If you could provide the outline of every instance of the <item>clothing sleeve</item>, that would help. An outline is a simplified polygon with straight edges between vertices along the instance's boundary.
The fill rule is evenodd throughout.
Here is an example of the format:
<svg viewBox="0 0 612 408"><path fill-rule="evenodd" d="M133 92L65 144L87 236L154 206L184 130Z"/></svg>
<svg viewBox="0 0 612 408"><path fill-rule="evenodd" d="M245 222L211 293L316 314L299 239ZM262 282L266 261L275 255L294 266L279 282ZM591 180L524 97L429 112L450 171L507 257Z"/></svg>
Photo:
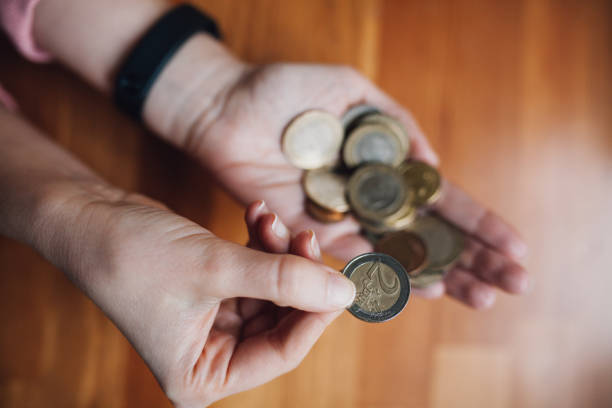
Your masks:
<svg viewBox="0 0 612 408"><path fill-rule="evenodd" d="M38 47L34 40L33 33L33 25L35 9L40 0L0 0L0 24L21 54L26 58L35 62L46 62L51 59L51 55L44 50Z"/></svg>
<svg viewBox="0 0 612 408"><path fill-rule="evenodd" d="M38 47L34 40L33 31L34 12L36 7L40 0L0 0L0 25L14 44L19 52L27 59L34 62L46 62L51 60L51 55L44 50ZM17 105L12 97L0 86L0 104L4 105L9 110L13 111L17 109Z"/></svg>

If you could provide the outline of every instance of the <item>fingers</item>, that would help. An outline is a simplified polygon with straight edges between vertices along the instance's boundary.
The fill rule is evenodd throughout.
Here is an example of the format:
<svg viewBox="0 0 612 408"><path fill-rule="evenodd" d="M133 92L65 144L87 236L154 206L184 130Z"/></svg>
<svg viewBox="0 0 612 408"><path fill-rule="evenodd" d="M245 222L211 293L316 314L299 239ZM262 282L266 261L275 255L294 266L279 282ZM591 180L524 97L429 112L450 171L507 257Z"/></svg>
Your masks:
<svg viewBox="0 0 612 408"><path fill-rule="evenodd" d="M332 240L327 241L324 247L329 254L341 260L347 261L363 253L370 252L373 250L371 243L361 236L357 234L346 234L348 235L339 236Z"/></svg>
<svg viewBox="0 0 612 408"><path fill-rule="evenodd" d="M528 286L528 279L527 272L518 264L511 259L488 247L473 239L468 238L466 242L466 248L461 256L458 265L464 269L469 271L483 281L496 286L510 293L518 294L525 292Z"/></svg>
<svg viewBox="0 0 612 408"><path fill-rule="evenodd" d="M411 146L411 150L410 155L415 158L429 163L434 166L439 165L439 158L430 144L427 138L416 122L412 115L405 109L374 85L367 81L366 92L366 102L375 106L385 113L399 120L404 126L410 138Z"/></svg>
<svg viewBox="0 0 612 408"><path fill-rule="evenodd" d="M248 247L274 253L286 253L289 247L290 235L289 230L275 213L270 212L263 200L259 200L250 204L245 211L245 220L249 235Z"/></svg>
<svg viewBox="0 0 612 408"><path fill-rule="evenodd" d="M261 333L267 330L271 329L275 326L277 322L275 317L272 314L264 313L255 317L246 323L242 330L241 337L244 339Z"/></svg>
<svg viewBox="0 0 612 408"><path fill-rule="evenodd" d="M470 272L460 267L455 267L447 274L444 280L447 293L461 302L477 309L483 309L491 307L494 303L496 298L496 292L493 287L481 281Z"/></svg>
<svg viewBox="0 0 612 408"><path fill-rule="evenodd" d="M325 249L332 256L347 261L358 255L372 250L371 244L358 234L360 226L351 218L332 224L327 225L317 222L307 215L303 214L295 219L291 226L295 230L310 230L313 234L317 231L312 250L320 253L321 248ZM289 236L284 236L283 232L274 232L274 218L282 230L286 228L279 217L272 213L262 201L258 201L249 205L246 211L245 218L249 234L249 247L255 249L277 253L287 252L287 247L291 253L314 260L320 260L320 255L308 251L307 244L307 238L297 236L291 240ZM303 252L296 253L293 240L304 240ZM315 243L320 247L317 249Z"/></svg>
<svg viewBox="0 0 612 408"><path fill-rule="evenodd" d="M360 226L354 218L350 216L341 221L329 224L326 224L316 221L306 213L303 213L294 219L291 225L294 230L299 231L311 229L315 232L322 249L327 253L341 260L347 261L360 254L372 251L372 245L365 239L359 235Z"/></svg>
<svg viewBox="0 0 612 408"><path fill-rule="evenodd" d="M263 201L257 201L248 206L245 215L245 219L249 233L249 247L273 253L290 253L316 261L321 261L321 253L320 246L313 230L309 230L303 231L293 238L290 238L289 230L276 214L269 211Z"/></svg>
<svg viewBox="0 0 612 408"><path fill-rule="evenodd" d="M329 311L341 309L351 304L355 295L355 287L353 283L338 272L330 268L293 255L277 255L264 253L229 243L225 242L216 249L214 247L204 267L209 272L206 276L206 281L201 282L202 290L220 298L247 297L271 301L280 306L289 306L306 311Z"/></svg>
<svg viewBox="0 0 612 408"><path fill-rule="evenodd" d="M291 240L290 253L299 256L301 256L314 261L321 262L322 258L320 247L314 231L310 230L300 232L296 237Z"/></svg>
<svg viewBox="0 0 612 408"><path fill-rule="evenodd" d="M262 200L257 200L259 201L252 202L247 208L245 212L245 224L246 222L249 238L247 246L254 249L262 249L256 229L257 223L259 216L267 212L267 208L265 202Z"/></svg>
<svg viewBox="0 0 612 408"><path fill-rule="evenodd" d="M260 313L267 303L258 299L246 298L240 298L239 301L239 313L243 320L248 320Z"/></svg>
<svg viewBox="0 0 612 408"><path fill-rule="evenodd" d="M247 338L239 344L234 354L229 368L228 385L233 393L255 387L268 381L295 368L303 359L326 328L341 312L321 313L310 313L299 311L293 311L282 319L276 327L255 337Z"/></svg>
<svg viewBox="0 0 612 408"><path fill-rule="evenodd" d="M485 208L460 189L445 180L441 198L435 205L435 210L450 221L468 233L503 253L518 260L526 254L527 246L514 229L495 214Z"/></svg>

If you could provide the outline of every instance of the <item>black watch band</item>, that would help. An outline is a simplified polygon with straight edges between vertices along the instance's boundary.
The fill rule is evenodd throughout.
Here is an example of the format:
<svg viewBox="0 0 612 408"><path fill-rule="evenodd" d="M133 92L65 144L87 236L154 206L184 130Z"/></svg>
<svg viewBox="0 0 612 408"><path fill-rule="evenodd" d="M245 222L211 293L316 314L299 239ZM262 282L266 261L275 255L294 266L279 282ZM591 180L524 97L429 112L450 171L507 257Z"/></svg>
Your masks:
<svg viewBox="0 0 612 408"><path fill-rule="evenodd" d="M196 32L205 32L218 39L222 38L215 21L190 5L183 4L176 7L165 14L150 28L129 54L121 66L117 74L114 86L114 99L117 106L131 116L140 121L144 102L155 80L178 49Z"/></svg>

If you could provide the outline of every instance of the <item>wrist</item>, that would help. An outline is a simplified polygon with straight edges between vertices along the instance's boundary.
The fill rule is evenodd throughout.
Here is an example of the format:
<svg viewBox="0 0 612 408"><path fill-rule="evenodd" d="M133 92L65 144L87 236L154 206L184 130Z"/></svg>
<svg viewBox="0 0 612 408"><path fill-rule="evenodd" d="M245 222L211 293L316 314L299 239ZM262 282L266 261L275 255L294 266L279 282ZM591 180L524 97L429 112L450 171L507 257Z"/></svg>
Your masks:
<svg viewBox="0 0 612 408"><path fill-rule="evenodd" d="M249 69L249 65L239 60L220 43L207 34L201 33L191 36L165 67L150 90L143 109L143 119L150 128L170 143L184 150L192 150L194 129L203 130L216 120L224 107L227 96Z"/></svg>
<svg viewBox="0 0 612 408"><path fill-rule="evenodd" d="M92 2L77 0L44 0L36 8L33 30L35 40L38 45L58 60L72 69L98 89L106 93L111 93L116 69L134 45L158 18L164 14L171 6L166 0L145 0L135 1L103 0Z"/></svg>

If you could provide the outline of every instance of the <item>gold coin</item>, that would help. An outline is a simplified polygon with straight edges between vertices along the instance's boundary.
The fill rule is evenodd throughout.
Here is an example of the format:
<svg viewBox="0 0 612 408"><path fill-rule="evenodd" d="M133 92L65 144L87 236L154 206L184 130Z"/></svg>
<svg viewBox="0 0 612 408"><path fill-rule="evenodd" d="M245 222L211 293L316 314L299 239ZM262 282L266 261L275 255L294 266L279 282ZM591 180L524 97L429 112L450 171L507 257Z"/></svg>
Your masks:
<svg viewBox="0 0 612 408"><path fill-rule="evenodd" d="M464 243L465 239L463 233L455 227L440 218L435 216L428 215L415 219L408 229L418 234L425 243L427 248L428 257L426 269L442 269L452 266L458 259L464 248Z"/></svg>
<svg viewBox="0 0 612 408"><path fill-rule="evenodd" d="M403 230L409 226L416 217L417 212L415 208L409 205L404 205L395 214L380 220L370 220L363 218L358 219L362 227L368 232L372 234L382 234L388 232Z"/></svg>
<svg viewBox="0 0 612 408"><path fill-rule="evenodd" d="M343 213L349 211L349 205L346 199L346 186L348 178L345 175L333 172L331 168L324 168L322 169L316 169L307 171L304 176L303 183L304 189L309 199L321 207L329 211L338 212Z"/></svg>
<svg viewBox="0 0 612 408"><path fill-rule="evenodd" d="M346 213L330 211L326 209L321 207L308 198L305 205L307 213L313 218L321 222L325 223L329 223L341 221L346 215Z"/></svg>
<svg viewBox="0 0 612 408"><path fill-rule="evenodd" d="M398 171L403 175L405 181L409 188L414 192L413 197L413 203L415 206L430 205L436 202L439 198L441 194L441 178L439 172L433 167L426 163L418 161L408 161L401 164Z"/></svg>
<svg viewBox="0 0 612 408"><path fill-rule="evenodd" d="M386 218L381 222L388 227L386 229L395 231L399 230L404 229L409 226L416 217L417 213L416 208L412 204L412 194L410 191L406 196L405 202L401 208L394 214Z"/></svg>
<svg viewBox="0 0 612 408"><path fill-rule="evenodd" d="M310 110L299 115L289 123L283 134L282 143L282 148L285 155L290 162L297 167L304 169L312 169L334 164L337 161L343 138L343 130L339 119L327 112L318 110Z"/></svg>
<svg viewBox="0 0 612 408"><path fill-rule="evenodd" d="M402 207L407 199L408 192L402 177L394 168L381 164L373 164L362 167L353 173L349 180L347 187L347 197L352 209L358 217L379 222L387 217L397 213Z"/></svg>
<svg viewBox="0 0 612 408"><path fill-rule="evenodd" d="M365 163L377 162L395 166L399 165L405 158L408 152L409 143L407 135L400 123L389 117L378 113L372 113L364 116L350 132L348 135L343 148L343 159L347 167L355 167Z"/></svg>
<svg viewBox="0 0 612 408"><path fill-rule="evenodd" d="M393 257L400 262L410 276L416 274L422 269L426 262L427 256L427 250L425 244L419 236L414 233L407 231L399 231L386 234L375 244L375 251L387 254Z"/></svg>

